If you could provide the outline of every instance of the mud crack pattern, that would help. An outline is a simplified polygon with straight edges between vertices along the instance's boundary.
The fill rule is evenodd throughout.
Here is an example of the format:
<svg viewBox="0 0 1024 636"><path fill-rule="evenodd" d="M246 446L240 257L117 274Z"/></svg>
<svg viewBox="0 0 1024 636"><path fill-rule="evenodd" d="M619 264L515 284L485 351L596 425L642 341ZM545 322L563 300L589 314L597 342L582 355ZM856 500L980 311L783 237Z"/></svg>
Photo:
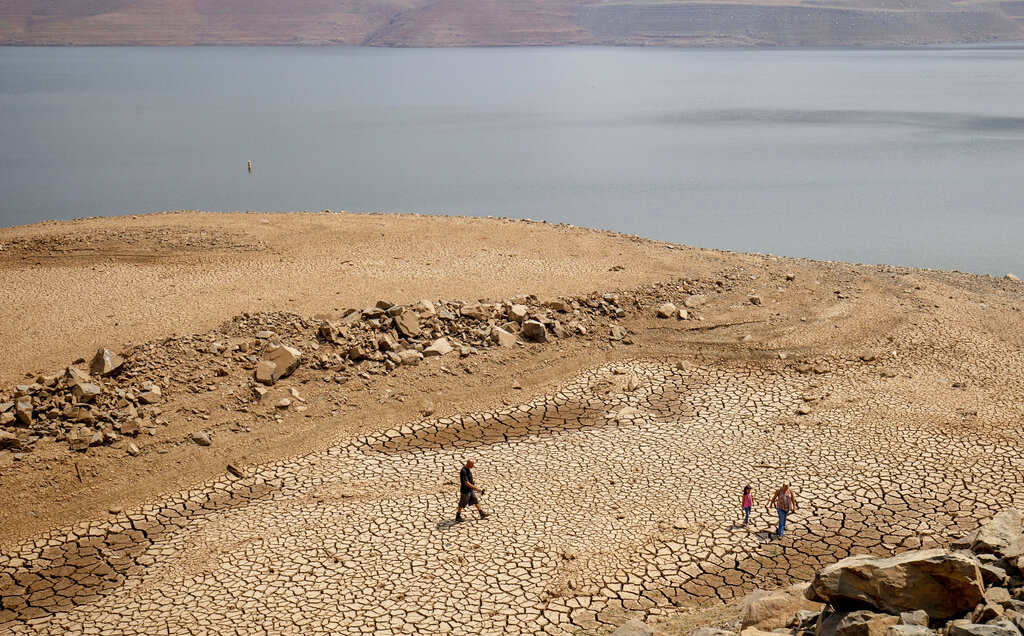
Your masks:
<svg viewBox="0 0 1024 636"><path fill-rule="evenodd" d="M0 632L55 634L339 633L566 634L622 623L628 615L659 616L704 603L730 600L754 588L808 577L819 567L851 554L896 551L946 543L989 513L1019 501L1020 445L1014 422L1021 413L966 414L953 397L915 405L901 399L900 379L859 361L821 360L814 373L760 363L727 368L639 361L594 369L548 395L505 410L417 422L290 461L267 466L242 479L222 480L110 521L66 529L12 547L0 554ZM458 468L469 457L477 460L476 480L488 490L482 501L491 518L453 524ZM782 541L770 541L773 518L763 507L772 490L785 479L792 482L803 505ZM757 497L752 528L739 528L739 492L749 482Z"/></svg>

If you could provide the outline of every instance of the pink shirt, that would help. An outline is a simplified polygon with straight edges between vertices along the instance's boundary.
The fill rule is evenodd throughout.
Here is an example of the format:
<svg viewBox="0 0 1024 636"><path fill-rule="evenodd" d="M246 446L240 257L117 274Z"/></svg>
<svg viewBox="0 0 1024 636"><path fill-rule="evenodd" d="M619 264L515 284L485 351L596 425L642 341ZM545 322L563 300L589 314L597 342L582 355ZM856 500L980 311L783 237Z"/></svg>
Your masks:
<svg viewBox="0 0 1024 636"><path fill-rule="evenodd" d="M742 508L752 507L753 503L753 497L752 493L748 493L743 496L743 501Z"/></svg>

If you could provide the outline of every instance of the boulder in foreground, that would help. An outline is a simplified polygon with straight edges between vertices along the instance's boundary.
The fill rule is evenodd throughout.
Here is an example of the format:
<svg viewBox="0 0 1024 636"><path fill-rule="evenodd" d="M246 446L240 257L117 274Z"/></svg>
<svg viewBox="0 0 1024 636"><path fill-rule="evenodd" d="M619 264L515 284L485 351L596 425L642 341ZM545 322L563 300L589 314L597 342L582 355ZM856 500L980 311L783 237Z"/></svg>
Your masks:
<svg viewBox="0 0 1024 636"><path fill-rule="evenodd" d="M868 607L894 614L922 609L933 619L947 619L970 611L983 599L984 589L978 561L970 555L949 552L942 549L933 549L884 558L862 555L844 559L819 571L805 594L809 600L831 604L837 609L861 609Z"/></svg>

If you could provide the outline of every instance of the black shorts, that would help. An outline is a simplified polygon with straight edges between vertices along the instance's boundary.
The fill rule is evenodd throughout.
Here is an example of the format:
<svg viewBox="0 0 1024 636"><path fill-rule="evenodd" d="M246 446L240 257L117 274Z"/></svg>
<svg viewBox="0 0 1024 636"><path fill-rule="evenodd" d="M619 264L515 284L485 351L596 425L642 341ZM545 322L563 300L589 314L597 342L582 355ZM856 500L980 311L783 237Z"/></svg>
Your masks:
<svg viewBox="0 0 1024 636"><path fill-rule="evenodd" d="M464 508L470 505L479 505L479 500L476 491L469 491L469 492L460 493L460 497L458 507L460 508Z"/></svg>

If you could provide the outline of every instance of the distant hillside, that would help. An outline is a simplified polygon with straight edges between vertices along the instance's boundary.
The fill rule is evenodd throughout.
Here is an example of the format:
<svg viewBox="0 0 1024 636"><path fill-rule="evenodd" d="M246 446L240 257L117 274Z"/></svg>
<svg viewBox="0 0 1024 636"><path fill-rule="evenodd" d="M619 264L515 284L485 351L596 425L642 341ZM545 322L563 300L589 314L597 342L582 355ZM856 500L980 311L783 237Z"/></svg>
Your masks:
<svg viewBox="0 0 1024 636"><path fill-rule="evenodd" d="M0 0L0 45L193 45L200 44L446 46L607 44L646 45L891 45L1004 41L1024 41L1024 0L746 0L720 1L583 0Z"/></svg>

